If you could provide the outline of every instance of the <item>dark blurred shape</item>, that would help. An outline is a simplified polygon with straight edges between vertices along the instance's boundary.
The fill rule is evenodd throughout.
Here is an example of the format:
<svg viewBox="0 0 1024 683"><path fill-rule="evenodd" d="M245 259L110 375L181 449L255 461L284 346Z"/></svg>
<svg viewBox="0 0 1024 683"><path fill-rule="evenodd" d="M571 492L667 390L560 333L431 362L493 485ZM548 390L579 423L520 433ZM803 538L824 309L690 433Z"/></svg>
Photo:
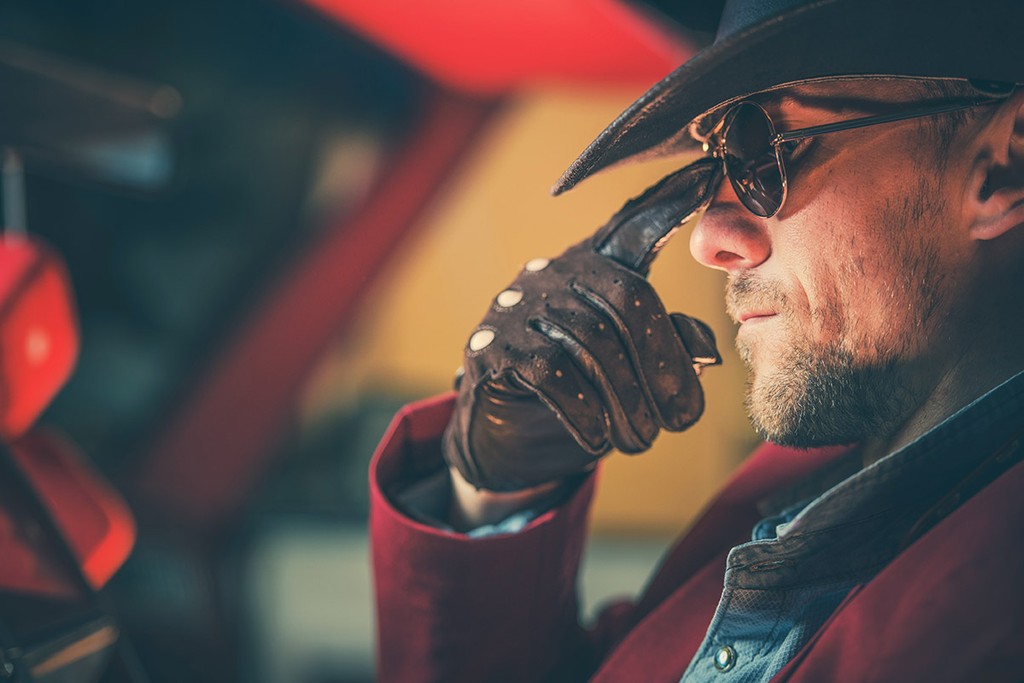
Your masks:
<svg viewBox="0 0 1024 683"><path fill-rule="evenodd" d="M215 3L186 0L121 1L17 0L0 3L0 40L45 55L46 76L8 66L19 79L18 90L2 90L1 117L28 83L49 82L51 58L80 85L80 74L115 74L128 99L114 101L109 118L87 131L144 131L124 109L155 125L173 147L174 174L160 192L144 191L46 162L49 157L29 153L28 133L0 117L0 145L19 139L23 160L27 232L46 240L67 262L80 315L81 355L75 373L42 419L66 432L129 499L139 521L139 543L131 559L106 589L117 608L122 635L136 643L144 669L154 681L212 683L254 679L237 671L253 655L237 637L249 614L236 580L245 561L243 508L235 507L226 526L205 526L206 536L180 531L180 520L161 514L132 485L130 474L146 467L153 437L202 393L207 378L246 341L242 323L260 315L278 290L303 271L324 240L344 230L416 129L435 88L399 62L304 8L274 1ZM76 104L37 101L41 120L73 124L80 114ZM180 110L172 118L160 118L177 106L144 83L166 84L181 97ZM302 301L304 315L333 314L331 302L315 298ZM284 329L274 357L282 360L294 351L295 331ZM65 150L63 139L94 139L57 135L52 128L38 132L45 143ZM259 473L232 500L243 503L259 493ZM97 92L60 82L54 88L94 101ZM284 455L283 436L265 445L277 459ZM367 242L365 234L348 233L354 249ZM187 506L190 491L180 488L172 493ZM194 476L202 479L212 463L200 462ZM437 172L423 184L439 183L445 174ZM269 367L249 367L256 379ZM331 338L341 330L324 325Z"/></svg>
<svg viewBox="0 0 1024 683"><path fill-rule="evenodd" d="M167 121L175 116L181 108L181 97L174 88L149 84L15 43L0 40L0 92L6 94L0 112L0 145L17 149L33 168L78 179L83 178L134 190L154 191L165 188L173 178L174 150L168 132Z"/></svg>
<svg viewBox="0 0 1024 683"><path fill-rule="evenodd" d="M96 592L77 561L84 544L97 540L88 536L97 530L67 525L80 514L88 523L96 501L82 501L90 495L92 485L104 486L84 469L76 469L71 460L48 461L46 450L38 451L38 440L23 439L13 446L0 442L0 554L5 560L0 566L0 678L45 683L128 681L122 657L112 669L107 665L119 647L120 631L105 600ZM71 493L71 497L52 496L60 492ZM143 683L144 679L131 676L130 680ZM85 531L84 535L68 534L74 531ZM120 643L122 653L126 643Z"/></svg>
<svg viewBox="0 0 1024 683"><path fill-rule="evenodd" d="M27 46L79 68L126 75L125 83L164 83L180 94L182 105L174 119L160 120L174 146L175 170L172 184L160 193L124 192L108 185L81 182L71 174L55 175L26 153L24 166L28 230L46 239L67 261L81 316L82 351L76 371L49 414L101 466L117 478L147 456L144 443L189 396L239 322L258 309L291 265L328 227L358 206L393 150L399 148L420 113L423 82L398 63L318 17L277 2L253 2L245 5L157 0L145 3L38 0L0 4L0 40ZM328 150L339 150L347 168L315 199L309 185L321 176ZM153 102L130 88L132 103ZM57 111L46 116L75 118Z"/></svg>

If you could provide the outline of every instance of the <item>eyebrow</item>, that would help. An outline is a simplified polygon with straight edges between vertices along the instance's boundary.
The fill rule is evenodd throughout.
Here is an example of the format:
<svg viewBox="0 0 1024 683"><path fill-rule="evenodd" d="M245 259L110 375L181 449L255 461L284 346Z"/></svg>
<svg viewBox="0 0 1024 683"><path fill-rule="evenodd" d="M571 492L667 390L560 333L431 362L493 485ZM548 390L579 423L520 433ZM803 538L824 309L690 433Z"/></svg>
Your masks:
<svg viewBox="0 0 1024 683"><path fill-rule="evenodd" d="M925 107L947 100L943 97L931 98L922 93L913 91L902 84L893 83L889 93L881 92L876 95L864 94L860 92L849 92L850 88L843 88L843 84L838 83L838 92L824 92L820 91L802 92L798 89L771 91L750 97L763 105L778 106L791 105L829 113L839 113L845 111L878 112L884 113L887 108L902 108L913 103ZM898 99L885 99L886 94L894 95Z"/></svg>

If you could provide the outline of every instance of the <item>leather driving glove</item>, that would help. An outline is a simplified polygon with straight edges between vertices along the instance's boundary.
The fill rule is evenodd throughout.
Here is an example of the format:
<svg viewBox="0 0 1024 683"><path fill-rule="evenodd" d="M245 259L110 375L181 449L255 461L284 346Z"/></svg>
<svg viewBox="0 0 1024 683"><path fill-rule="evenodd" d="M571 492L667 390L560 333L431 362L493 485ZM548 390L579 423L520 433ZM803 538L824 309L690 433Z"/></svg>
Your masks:
<svg viewBox="0 0 1024 683"><path fill-rule="evenodd" d="M466 345L455 410L443 438L444 458L477 488L506 492L538 485L586 470L613 447L628 454L647 450L660 430L680 431L692 425L703 412L703 394L697 377L700 367L721 363L711 330L703 323L679 313L668 313L646 278L652 259L680 225L708 205L721 178L721 163L707 158L674 173L629 202L598 231L557 258L530 260L512 284L499 294Z"/></svg>

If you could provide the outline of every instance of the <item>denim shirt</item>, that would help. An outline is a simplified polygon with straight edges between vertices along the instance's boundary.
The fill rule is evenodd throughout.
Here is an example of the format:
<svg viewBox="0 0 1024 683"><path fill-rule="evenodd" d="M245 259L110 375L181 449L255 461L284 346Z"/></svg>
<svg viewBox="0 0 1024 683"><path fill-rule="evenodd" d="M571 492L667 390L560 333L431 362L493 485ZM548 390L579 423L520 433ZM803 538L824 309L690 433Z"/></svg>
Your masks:
<svg viewBox="0 0 1024 683"><path fill-rule="evenodd" d="M682 678L682 682L750 683L770 681L808 641L855 586L868 581L906 546L917 523L984 460L1024 429L1024 372L1000 385L903 448L860 470L856 449L800 485L788 495L771 502L775 510L755 526L751 541L733 548L728 555L722 596L703 642Z"/></svg>

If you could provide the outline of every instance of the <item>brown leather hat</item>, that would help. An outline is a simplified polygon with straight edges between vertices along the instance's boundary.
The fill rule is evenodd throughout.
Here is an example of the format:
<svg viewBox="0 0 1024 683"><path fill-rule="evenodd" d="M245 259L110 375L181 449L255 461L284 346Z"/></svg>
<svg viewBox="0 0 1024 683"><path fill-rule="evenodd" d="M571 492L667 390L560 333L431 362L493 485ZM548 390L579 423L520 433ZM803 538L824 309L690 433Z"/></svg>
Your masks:
<svg viewBox="0 0 1024 683"><path fill-rule="evenodd" d="M551 192L561 194L595 172L622 161L672 154L689 148L691 140L687 130L689 122L718 106L778 87L815 80L849 77L900 77L972 80L997 84L1024 82L1024 0L727 0L714 43L660 81L617 117L565 172Z"/></svg>

